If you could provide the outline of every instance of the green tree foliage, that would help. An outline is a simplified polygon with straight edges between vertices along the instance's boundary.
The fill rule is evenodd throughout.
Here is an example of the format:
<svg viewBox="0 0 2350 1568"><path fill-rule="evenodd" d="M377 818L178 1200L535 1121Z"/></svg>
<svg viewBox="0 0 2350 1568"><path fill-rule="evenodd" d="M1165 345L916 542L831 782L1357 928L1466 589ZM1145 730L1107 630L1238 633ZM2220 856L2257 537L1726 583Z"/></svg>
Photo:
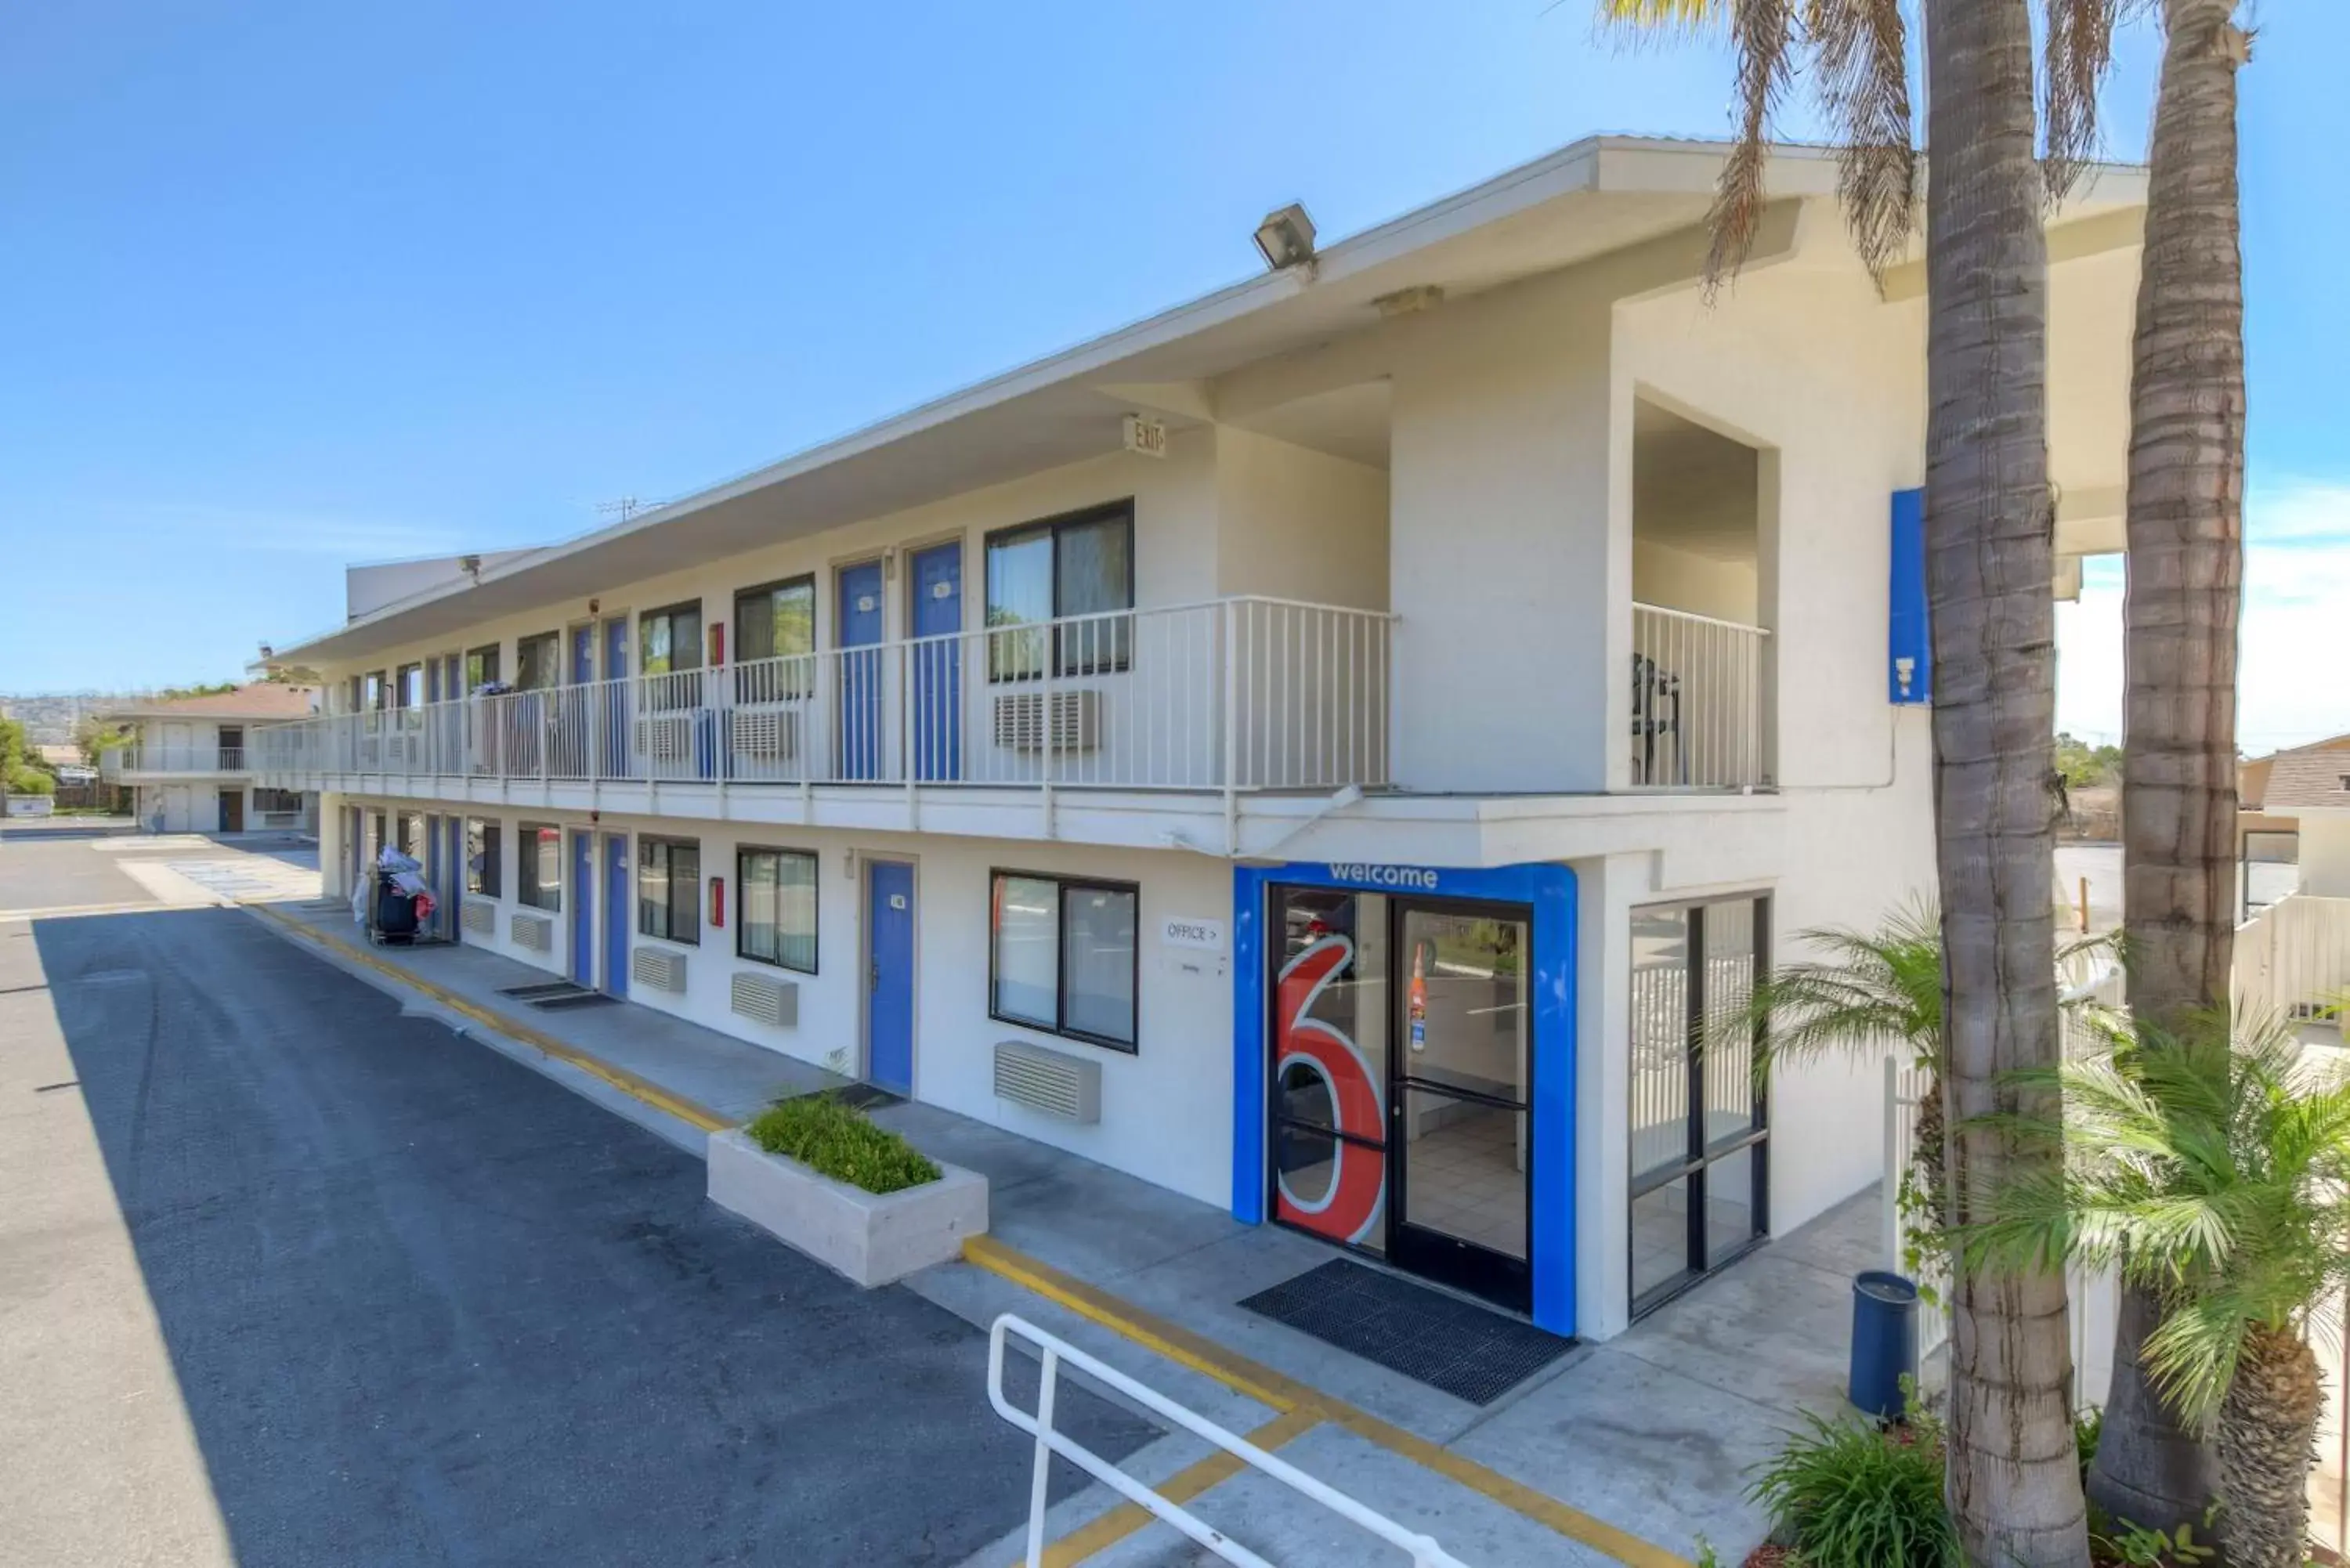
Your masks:
<svg viewBox="0 0 2350 1568"><path fill-rule="evenodd" d="M2082 788L2114 783L2120 775L2124 754L2121 747L2111 745L2093 745L2061 732L2056 738L2056 765L2068 788Z"/></svg>
<svg viewBox="0 0 2350 1568"><path fill-rule="evenodd" d="M2199 1012L2176 1029L2106 1019L2100 1053L2037 1077L2062 1092L2062 1118L2011 1118L2011 1129L2060 1158L2023 1171L1991 1199L1988 1216L1961 1241L1970 1257L2053 1264L2064 1257L2119 1272L2126 1283L2151 1293L2160 1314L2142 1350L2154 1388L2190 1423L2215 1435L2221 1498L2220 1540L2236 1568L2299 1568L2306 1523L2305 1477L2322 1398L2319 1369L2304 1334L2350 1281L2350 1085L2337 1072L2308 1065L2297 1037L2281 1025L2232 1032L2225 1012Z"/></svg>
<svg viewBox="0 0 2350 1568"><path fill-rule="evenodd" d="M76 723L72 740L87 763L94 767L99 766L105 753L132 744L134 737L129 727L105 722L91 715L85 715Z"/></svg>
<svg viewBox="0 0 2350 1568"><path fill-rule="evenodd" d="M0 781L7 793L21 794L54 794L57 784L53 774L42 763L29 743L23 722L0 716Z"/></svg>

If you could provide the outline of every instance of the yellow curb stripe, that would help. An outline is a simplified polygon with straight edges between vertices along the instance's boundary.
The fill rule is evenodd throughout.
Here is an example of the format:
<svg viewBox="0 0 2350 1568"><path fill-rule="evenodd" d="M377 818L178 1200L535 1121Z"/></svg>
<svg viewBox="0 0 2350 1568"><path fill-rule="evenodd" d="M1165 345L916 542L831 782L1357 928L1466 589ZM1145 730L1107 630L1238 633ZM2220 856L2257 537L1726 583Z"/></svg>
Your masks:
<svg viewBox="0 0 2350 1568"><path fill-rule="evenodd" d="M1200 1373L1282 1414L1315 1401L1315 1392L1278 1373L1236 1356L1213 1343L1123 1302L983 1233L964 1238L962 1250L965 1260L1109 1329L1168 1359Z"/></svg>
<svg viewBox="0 0 2350 1568"><path fill-rule="evenodd" d="M244 908L296 936L384 975L483 1026L589 1074L625 1094L709 1133L724 1130L735 1124L695 1102L674 1094L622 1067L603 1061L515 1019L494 1012L355 946L267 908L256 905Z"/></svg>
<svg viewBox="0 0 2350 1568"><path fill-rule="evenodd" d="M1047 1546L1041 1559L1045 1568L1071 1568L1153 1523L1154 1515L1134 1503L1123 1502ZM1239 1474L1245 1466L1238 1457L1220 1449L1151 1489L1180 1506ZM1295 1409L1277 1416L1245 1435L1246 1440L1262 1449L1275 1449L1323 1423L1319 1413Z"/></svg>
<svg viewBox="0 0 2350 1568"><path fill-rule="evenodd" d="M966 1238L963 1259L1285 1414L1312 1415L1371 1441L1630 1568L1694 1568L1690 1562L1474 1461L1311 1387L1011 1248L990 1235Z"/></svg>

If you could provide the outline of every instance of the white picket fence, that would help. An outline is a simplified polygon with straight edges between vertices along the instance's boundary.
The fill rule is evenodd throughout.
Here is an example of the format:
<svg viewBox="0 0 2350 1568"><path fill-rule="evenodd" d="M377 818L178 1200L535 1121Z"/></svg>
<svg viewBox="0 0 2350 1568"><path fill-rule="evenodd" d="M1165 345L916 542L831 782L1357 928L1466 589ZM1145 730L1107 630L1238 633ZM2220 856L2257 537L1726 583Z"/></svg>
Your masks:
<svg viewBox="0 0 2350 1568"><path fill-rule="evenodd" d="M1933 1084L1929 1069L1896 1055L1885 1062L1885 1161L1882 1180L1880 1250L1883 1268L1917 1277L1928 1298L1920 1303L1918 1332L1921 1381L1935 1386L1940 1376L1935 1355L1947 1346L1950 1324L1942 1303L1949 1287L1947 1271L1937 1258L1908 1258L1899 1199L1904 1179L1914 1165L1918 1106ZM2110 1382L2113 1333L2119 1300L2110 1274L2088 1274L2075 1268L2068 1272L2074 1406L2102 1404ZM2110 953L2093 951L2071 955L2060 966L2060 1009L2066 1056L2085 1054L2096 1044L2091 1021L2095 1009L2118 1010L2123 1004L2123 974Z"/></svg>
<svg viewBox="0 0 2350 1568"><path fill-rule="evenodd" d="M2344 997L2350 989L2350 898L2320 898L2297 892L2262 909L2236 930L2233 964L2234 1006L2241 1016L2326 1026L2341 1033L2345 1021Z"/></svg>

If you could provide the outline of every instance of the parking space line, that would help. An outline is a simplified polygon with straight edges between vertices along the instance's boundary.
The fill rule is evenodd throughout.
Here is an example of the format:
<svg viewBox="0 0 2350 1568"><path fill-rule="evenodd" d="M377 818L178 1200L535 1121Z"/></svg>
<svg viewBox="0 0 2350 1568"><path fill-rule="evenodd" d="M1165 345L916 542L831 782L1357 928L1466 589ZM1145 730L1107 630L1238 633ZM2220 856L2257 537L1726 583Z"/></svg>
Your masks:
<svg viewBox="0 0 2350 1568"><path fill-rule="evenodd" d="M298 920L262 905L242 907L294 936L374 971L490 1030L581 1070L636 1099L708 1133L724 1130L736 1124L705 1106L671 1092L629 1070L606 1062L509 1016L495 1012L348 942L315 929Z"/></svg>
<svg viewBox="0 0 2350 1568"><path fill-rule="evenodd" d="M1309 1416L1342 1428L1630 1568L1693 1568L1689 1561L1472 1460L1280 1373L983 1234L965 1239L963 1259L1285 1415Z"/></svg>
<svg viewBox="0 0 2350 1568"><path fill-rule="evenodd" d="M1122 1502L1048 1545L1041 1559L1045 1568L1072 1568L1142 1530L1155 1520L1148 1511L1131 1502ZM1177 1505L1189 1501L1244 1470L1243 1460L1220 1449L1151 1489ZM1318 1412L1299 1409L1284 1412L1244 1435L1247 1441L1263 1449L1274 1450L1324 1423Z"/></svg>
<svg viewBox="0 0 2350 1568"><path fill-rule="evenodd" d="M151 899L79 905L0 909L0 923L33 922L54 919L171 911L179 909L220 907L220 901L209 896L200 901L161 902Z"/></svg>

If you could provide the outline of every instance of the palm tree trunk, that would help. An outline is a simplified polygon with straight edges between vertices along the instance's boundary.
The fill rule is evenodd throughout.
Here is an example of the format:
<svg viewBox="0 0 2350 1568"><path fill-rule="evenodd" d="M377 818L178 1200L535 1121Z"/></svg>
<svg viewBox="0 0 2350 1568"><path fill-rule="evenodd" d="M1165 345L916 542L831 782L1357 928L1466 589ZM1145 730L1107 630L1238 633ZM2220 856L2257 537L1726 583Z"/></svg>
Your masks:
<svg viewBox="0 0 2350 1568"><path fill-rule="evenodd" d="M2316 1359L2302 1337L2291 1331L2254 1325L2249 1332L2235 1374L2221 1404L2217 1425L2219 1464L2226 1504L2219 1532L2230 1568L2301 1568L2307 1560L2307 1480L2323 1398Z"/></svg>
<svg viewBox="0 0 2350 1568"><path fill-rule="evenodd" d="M2140 1363L2144 1340L2162 1321L2159 1298L2144 1288L2126 1284L2120 1293L2112 1376L2096 1450L2086 1481L2087 1498L2106 1518L2174 1531L2179 1523L2200 1523L2219 1492L2219 1472L2212 1449L2167 1406Z"/></svg>
<svg viewBox="0 0 2350 1568"><path fill-rule="evenodd" d="M2012 1134L1977 1119L1995 1111L2054 1114L2004 1075L2059 1062L2053 909L2054 736L2053 514L2046 456L2046 253L2036 157L2033 33L2026 0L1927 0L1929 78L1927 537L1934 680L1935 789L1947 989L1945 1080L1950 1208L1962 1223L2027 1154ZM1948 1494L1968 1561L1983 1568L2086 1568L2089 1549L2069 1409L2070 1347L2063 1275L1960 1267L1953 1277Z"/></svg>
<svg viewBox="0 0 2350 1568"><path fill-rule="evenodd" d="M2135 337L2127 506L2126 685L2124 781L2125 928L2131 958L2130 1001L2138 1016L2174 1029L2189 1010L2224 1004L2230 994L2236 872L2236 684L2246 405L2238 200L2235 71L2245 57L2245 37L2230 22L2234 0L2165 0L2167 38L2150 155L2151 172ZM2114 1380L2088 1495L2108 1515L2164 1526L2203 1517L2217 1484L2211 1455L2163 1406L2138 1364L2143 1336L2160 1320L2158 1303L2136 1291L2126 1298L2116 1329Z"/></svg>

